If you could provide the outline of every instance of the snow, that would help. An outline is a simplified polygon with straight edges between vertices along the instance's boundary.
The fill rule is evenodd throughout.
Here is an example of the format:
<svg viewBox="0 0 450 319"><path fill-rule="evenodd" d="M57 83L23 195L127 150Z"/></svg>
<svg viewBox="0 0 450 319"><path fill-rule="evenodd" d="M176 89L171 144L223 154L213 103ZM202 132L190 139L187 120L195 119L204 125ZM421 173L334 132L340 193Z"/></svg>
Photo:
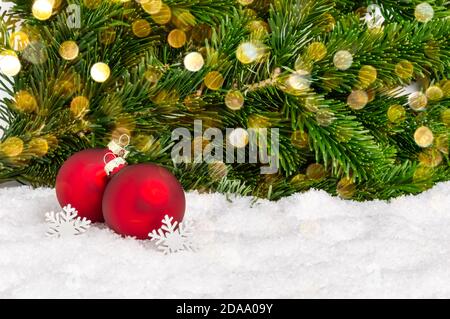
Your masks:
<svg viewBox="0 0 450 319"><path fill-rule="evenodd" d="M193 239L198 247L196 251L165 255L158 251L153 242L122 238L102 225L94 225L83 235L66 238L49 238L45 235L48 226L45 222L45 212L60 210L53 189L32 189L24 186L0 189L0 298L82 298L93 297L116 298L124 297L143 298L329 298L370 297L389 298L450 297L450 183L442 183L421 195L398 198L389 203L380 201L360 203L334 198L322 191L311 191L286 198L276 202L260 201L252 205L251 198L237 198L230 202L221 194L200 194L193 192L187 194L187 218L195 221Z"/></svg>

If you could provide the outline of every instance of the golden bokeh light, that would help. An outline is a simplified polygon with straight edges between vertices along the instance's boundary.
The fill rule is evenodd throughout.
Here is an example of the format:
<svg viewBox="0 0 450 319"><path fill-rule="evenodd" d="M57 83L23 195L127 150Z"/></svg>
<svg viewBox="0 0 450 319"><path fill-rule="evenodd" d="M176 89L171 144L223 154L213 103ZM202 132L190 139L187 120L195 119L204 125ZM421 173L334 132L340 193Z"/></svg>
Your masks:
<svg viewBox="0 0 450 319"><path fill-rule="evenodd" d="M157 12L150 15L155 23L163 25L168 23L170 22L172 17L172 13L171 8L167 5L163 3L162 4L160 10Z"/></svg>
<svg viewBox="0 0 450 319"><path fill-rule="evenodd" d="M404 121L406 116L406 111L404 107L398 104L393 104L395 105L392 105L388 108L387 115L388 120L392 123L400 123Z"/></svg>
<svg viewBox="0 0 450 319"><path fill-rule="evenodd" d="M306 170L306 175L308 179L315 180L320 180L326 177L327 173L325 167L321 164L317 163L313 163L308 166Z"/></svg>
<svg viewBox="0 0 450 319"><path fill-rule="evenodd" d="M444 97L444 93L440 87L438 86L432 85L434 86L430 86L426 91L426 95L428 99L432 101L436 101L441 99Z"/></svg>
<svg viewBox="0 0 450 319"><path fill-rule="evenodd" d="M187 37L186 38L186 34L183 30L177 29L173 29L169 34L167 39L170 46L174 48L179 48L183 47L186 43Z"/></svg>
<svg viewBox="0 0 450 319"><path fill-rule="evenodd" d="M367 93L363 90L353 90L347 99L347 103L349 107L355 110L359 110L365 107L367 104L369 100Z"/></svg>
<svg viewBox="0 0 450 319"><path fill-rule="evenodd" d="M83 96L78 96L74 98L73 98L70 104L70 110L73 116L76 117L80 117L86 113L88 111L89 107L89 99Z"/></svg>
<svg viewBox="0 0 450 319"><path fill-rule="evenodd" d="M370 65L366 65L362 66L358 74L359 81L361 86L361 88L366 88L376 81L377 77L377 72L376 68Z"/></svg>
<svg viewBox="0 0 450 319"><path fill-rule="evenodd" d="M208 73L207 73L204 79L204 84L205 82L206 87L212 90L219 90L222 86L224 82L224 78L220 72L216 71L212 71Z"/></svg>
<svg viewBox="0 0 450 319"><path fill-rule="evenodd" d="M151 28L150 24L147 20L143 19L138 19L132 23L132 31L134 35L140 38L143 38L149 36L151 32Z"/></svg>
<svg viewBox="0 0 450 319"><path fill-rule="evenodd" d="M38 106L37 102L35 98L32 94L25 90L20 90L20 91L16 93L14 97L15 103L14 105L16 109L17 109L22 112L29 113L35 112L38 108Z"/></svg>
<svg viewBox="0 0 450 319"><path fill-rule="evenodd" d="M149 14L151 15L156 14L162 9L163 5L163 4L161 0L139 0L143 9L145 11Z"/></svg>
<svg viewBox="0 0 450 319"><path fill-rule="evenodd" d="M307 57L316 62L323 60L326 57L327 53L327 49L324 43L320 42L312 42L308 47L306 51L306 53Z"/></svg>
<svg viewBox="0 0 450 319"><path fill-rule="evenodd" d="M336 68L343 71L348 69L352 66L353 62L353 56L349 51L345 50L341 50L337 52L336 53L333 58L333 62Z"/></svg>
<svg viewBox="0 0 450 319"><path fill-rule="evenodd" d="M187 54L185 58L184 59L184 65L186 69L192 72L196 72L200 70L201 70L204 65L204 59L202 55L200 53L196 52L192 52L188 54Z"/></svg>
<svg viewBox="0 0 450 319"><path fill-rule="evenodd" d="M231 90L229 91L228 91L225 97L225 105L230 109L234 111L240 110L243 106L245 101L243 94L238 90Z"/></svg>
<svg viewBox="0 0 450 319"><path fill-rule="evenodd" d="M26 33L22 31L16 31L11 34L9 39L9 43L11 48L16 51L22 51L29 45L30 41L29 37L28 37L27 33Z"/></svg>
<svg viewBox="0 0 450 319"><path fill-rule="evenodd" d="M248 131L242 128L237 128L233 130L232 130L228 136L227 138L229 143L233 146L237 148L242 148L246 147L249 142L249 136Z"/></svg>
<svg viewBox="0 0 450 319"><path fill-rule="evenodd" d="M417 145L423 148L425 148L431 146L434 140L434 136L432 132L429 128L425 126L421 126L415 131L414 135L414 139Z"/></svg>
<svg viewBox="0 0 450 319"><path fill-rule="evenodd" d="M338 183L336 187L336 191L337 193L340 197L345 199L349 199L353 197L356 191L356 186L351 178L347 177L343 177Z"/></svg>
<svg viewBox="0 0 450 319"><path fill-rule="evenodd" d="M22 67L21 63L17 55L14 51L10 50L5 50L0 53L0 72L8 76L16 76L20 71Z"/></svg>
<svg viewBox="0 0 450 319"><path fill-rule="evenodd" d="M407 60L403 60L396 64L395 68L395 72L400 78L405 80L409 79L413 76L414 68L413 64Z"/></svg>
<svg viewBox="0 0 450 319"><path fill-rule="evenodd" d="M416 111L420 111L424 110L427 106L428 102L427 96L424 93L420 92L413 92L408 98L408 103L411 109L415 110Z"/></svg>
<svg viewBox="0 0 450 319"><path fill-rule="evenodd" d="M77 58L79 54L79 48L76 42L72 41L65 41L60 45L59 52L60 56L64 59L69 61Z"/></svg>
<svg viewBox="0 0 450 319"><path fill-rule="evenodd" d="M32 13L35 18L39 20L45 20L49 19L52 15L53 11L53 2L49 0L35 0L32 7Z"/></svg>
<svg viewBox="0 0 450 319"><path fill-rule="evenodd" d="M92 77L94 81L101 83L104 82L110 77L111 71L108 65L107 64L102 62L99 62L94 64L91 68L90 72Z"/></svg>
<svg viewBox="0 0 450 319"><path fill-rule="evenodd" d="M1 143L0 144L0 153L2 153L8 157L16 157L23 153L24 148L24 144L23 140L17 137L8 137Z"/></svg>

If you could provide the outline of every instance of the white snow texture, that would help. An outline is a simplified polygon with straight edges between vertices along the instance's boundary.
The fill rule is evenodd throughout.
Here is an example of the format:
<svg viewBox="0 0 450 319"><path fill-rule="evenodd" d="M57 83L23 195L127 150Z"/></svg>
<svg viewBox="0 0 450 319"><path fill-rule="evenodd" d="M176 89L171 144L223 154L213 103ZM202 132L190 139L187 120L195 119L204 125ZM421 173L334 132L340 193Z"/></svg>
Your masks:
<svg viewBox="0 0 450 319"><path fill-rule="evenodd" d="M330 298L400 297L405 298L421 297L438 298L450 298L450 183L443 183L420 195L398 198L390 202L376 201L360 203L334 198L322 191L311 191L286 198L276 202L260 201L251 207L251 198L237 198L230 203L223 195L188 193L186 217L195 221L194 235L197 251L165 255L157 250L152 242L123 238L101 225L94 225L83 235L59 239L46 237L45 212L60 210L53 190L18 187L0 189L0 298L70 298L102 297L107 298Z"/></svg>

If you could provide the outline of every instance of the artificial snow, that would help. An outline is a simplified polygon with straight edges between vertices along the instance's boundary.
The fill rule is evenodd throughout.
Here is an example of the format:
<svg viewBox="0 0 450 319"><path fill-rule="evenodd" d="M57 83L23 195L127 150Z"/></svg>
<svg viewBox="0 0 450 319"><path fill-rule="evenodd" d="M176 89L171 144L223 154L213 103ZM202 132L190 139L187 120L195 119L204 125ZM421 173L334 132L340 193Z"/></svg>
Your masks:
<svg viewBox="0 0 450 319"><path fill-rule="evenodd" d="M399 298L428 297L450 298L450 183L441 183L425 193L395 199L390 202L376 201L361 203L343 200L315 190L285 198L277 202L261 200L252 205L252 198L237 198L230 202L223 195L187 193L187 218L195 221L193 238L196 243L197 251L163 255L150 240L142 241L121 237L102 225L93 225L85 234L67 238L47 238L46 234L45 212L59 210L54 190L17 187L0 189L0 298L130 297L137 298L336 298L395 297Z"/></svg>

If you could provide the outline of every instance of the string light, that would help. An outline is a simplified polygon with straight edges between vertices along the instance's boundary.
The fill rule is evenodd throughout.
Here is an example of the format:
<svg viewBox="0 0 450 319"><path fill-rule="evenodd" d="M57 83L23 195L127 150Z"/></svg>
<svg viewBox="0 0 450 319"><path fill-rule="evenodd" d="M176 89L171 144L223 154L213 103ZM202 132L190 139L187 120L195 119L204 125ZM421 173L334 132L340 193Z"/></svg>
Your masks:
<svg viewBox="0 0 450 319"><path fill-rule="evenodd" d="M309 137L307 133L301 130L297 130L293 132L291 136L291 143L296 147L302 149L307 148L309 144Z"/></svg>
<svg viewBox="0 0 450 319"><path fill-rule="evenodd" d="M441 82L440 86L443 92L446 97L450 97L450 80L446 80L442 82Z"/></svg>
<svg viewBox="0 0 450 319"><path fill-rule="evenodd" d="M287 85L294 90L301 91L303 91L309 88L311 82L309 78L307 77L308 73L300 71L293 72L295 73L290 74L287 80Z"/></svg>
<svg viewBox="0 0 450 319"><path fill-rule="evenodd" d="M264 21L260 20L252 20L254 21L250 21L247 25L248 30L251 32L251 38L254 39L262 39L268 35L270 28L268 24Z"/></svg>
<svg viewBox="0 0 450 319"><path fill-rule="evenodd" d="M435 143L436 149L437 149L444 154L449 154L449 140L447 135L445 134L441 134L435 138L434 145Z"/></svg>
<svg viewBox="0 0 450 319"><path fill-rule="evenodd" d="M140 38L143 38L148 36L151 32L151 27L149 23L149 22L144 19L138 19L132 23L132 30L135 35Z"/></svg>
<svg viewBox="0 0 450 319"><path fill-rule="evenodd" d="M79 48L76 42L72 41L66 41L61 44L61 45L59 49L59 53L62 58L66 60L72 60L76 59L79 53Z"/></svg>
<svg viewBox="0 0 450 319"><path fill-rule="evenodd" d="M358 75L360 83L362 88L366 88L376 81L377 77L377 69L370 65L365 65L361 67L361 68Z"/></svg>
<svg viewBox="0 0 450 319"><path fill-rule="evenodd" d="M38 106L37 102L34 96L27 91L26 90L22 90L18 92L17 92L14 97L16 110L17 109L22 112L29 113L35 112L37 110Z"/></svg>
<svg viewBox="0 0 450 319"><path fill-rule="evenodd" d="M152 18L155 23L163 25L169 23L172 17L172 12L170 8L170 7L163 3L162 3L161 7L159 11L151 15Z"/></svg>
<svg viewBox="0 0 450 319"><path fill-rule="evenodd" d="M151 83L155 83L154 84L158 82L162 75L162 72L158 69L155 67L150 66L144 74L145 78Z"/></svg>
<svg viewBox="0 0 450 319"><path fill-rule="evenodd" d="M355 110L359 110L363 108L367 105L368 101L368 96L366 92L362 90L353 90L347 99L347 103L349 107Z"/></svg>
<svg viewBox="0 0 450 319"><path fill-rule="evenodd" d="M421 126L415 131L414 135L414 139L417 145L423 148L424 148L428 147L433 144L434 136L432 132L429 128L425 126Z"/></svg>
<svg viewBox="0 0 450 319"><path fill-rule="evenodd" d="M325 45L321 42L312 42L308 47L306 53L309 58L314 61L317 62L324 59L326 57L327 53L327 49Z"/></svg>
<svg viewBox="0 0 450 319"><path fill-rule="evenodd" d="M414 14L417 21L425 23L431 21L433 18L434 14L434 10L432 6L428 3L425 2L421 3L416 6Z"/></svg>
<svg viewBox="0 0 450 319"><path fill-rule="evenodd" d="M423 110L427 107L428 101L427 97L424 93L420 92L413 92L408 98L408 103L411 109L416 110L414 111L419 111Z"/></svg>
<svg viewBox="0 0 450 319"><path fill-rule="evenodd" d="M313 163L308 166L306 170L306 175L309 179L314 180L320 180L326 177L326 172L325 167L321 164L317 163Z"/></svg>
<svg viewBox="0 0 450 319"><path fill-rule="evenodd" d="M12 33L9 40L10 46L13 50L18 51L22 51L29 45L30 41L30 40L28 36L25 32L21 31L17 31Z"/></svg>
<svg viewBox="0 0 450 319"><path fill-rule="evenodd" d="M105 45L108 45L113 44L116 38L116 32L114 28L109 28L102 30L99 34L99 42Z"/></svg>
<svg viewBox="0 0 450 319"><path fill-rule="evenodd" d="M44 156L48 153L49 147L47 140L43 138L34 138L28 143L29 152L34 154L36 156L40 156L40 157Z"/></svg>
<svg viewBox="0 0 450 319"><path fill-rule="evenodd" d="M168 42L171 47L176 48L180 48L185 45L186 41L186 34L183 30L177 29L175 29L171 31L168 36Z"/></svg>
<svg viewBox="0 0 450 319"><path fill-rule="evenodd" d="M10 50L6 50L1 53L0 54L0 72L8 76L14 76L18 74L20 72L21 68L21 64L19 59L15 52Z"/></svg>
<svg viewBox="0 0 450 319"><path fill-rule="evenodd" d="M90 72L92 77L94 81L99 82L105 82L110 76L111 71L110 70L109 66L105 63L101 62L98 62L91 67L91 71Z"/></svg>
<svg viewBox="0 0 450 319"><path fill-rule="evenodd" d="M238 0L238 1L240 4L245 6L248 5L252 4L254 0Z"/></svg>
<svg viewBox="0 0 450 319"><path fill-rule="evenodd" d="M332 112L326 109L320 109L316 112L316 116L315 116L317 123L321 126L326 127L332 124L335 119L335 118Z"/></svg>
<svg viewBox="0 0 450 319"><path fill-rule="evenodd" d="M24 147L24 143L21 138L15 137L8 137L7 139L0 144L0 152L9 157L16 157L23 153Z"/></svg>
<svg viewBox="0 0 450 319"><path fill-rule="evenodd" d="M33 4L32 8L32 12L34 17L39 20L46 20L50 18L52 14L54 1L46 0L36 0Z"/></svg>
<svg viewBox="0 0 450 319"><path fill-rule="evenodd" d="M326 32L331 32L334 28L336 24L336 20L331 14L327 13L326 13L321 17L323 17L323 21L322 26L323 24L323 30Z"/></svg>
<svg viewBox="0 0 450 319"><path fill-rule="evenodd" d="M196 24L196 20L194 16L188 11L184 11L180 12L174 12L174 14L171 21L177 28L186 32L191 30L194 25Z"/></svg>
<svg viewBox="0 0 450 319"><path fill-rule="evenodd" d="M228 168L226 164L221 161L215 161L213 162L208 164L208 172L213 181L219 181L226 177L228 173Z"/></svg>
<svg viewBox="0 0 450 319"><path fill-rule="evenodd" d="M237 148L243 148L248 144L249 140L249 135L247 131L245 129L241 128L236 128L228 135L228 139L231 145Z"/></svg>
<svg viewBox="0 0 450 319"><path fill-rule="evenodd" d="M353 62L353 57L351 53L349 51L345 50L341 50L341 51L336 52L335 56L334 54L333 62L336 68L340 70L346 70L350 68L352 66Z"/></svg>
<svg viewBox="0 0 450 319"><path fill-rule="evenodd" d="M157 14L161 9L163 4L161 0L139 0L140 3L141 1L141 5L144 10L145 11L150 14Z"/></svg>
<svg viewBox="0 0 450 319"><path fill-rule="evenodd" d="M441 116L442 122L448 127L450 127L450 109L448 108L443 111L442 110Z"/></svg>
<svg viewBox="0 0 450 319"><path fill-rule="evenodd" d="M342 198L347 199L349 199L353 197L356 191L356 186L351 178L347 177L343 177L338 183L336 189L337 194Z"/></svg>
<svg viewBox="0 0 450 319"><path fill-rule="evenodd" d="M94 10L92 9L97 9L100 5L103 0L83 0L84 5L88 8Z"/></svg>
<svg viewBox="0 0 450 319"><path fill-rule="evenodd" d="M291 179L291 183L295 184L304 182L307 179L305 174L301 174L301 173L296 175Z"/></svg>
<svg viewBox="0 0 450 319"><path fill-rule="evenodd" d="M432 148L428 148L419 153L418 158L420 163L428 167L435 167L439 166L442 162L443 161L443 157L440 151L439 150Z"/></svg>
<svg viewBox="0 0 450 319"><path fill-rule="evenodd" d="M244 97L242 93L238 90L232 90L228 91L225 97L225 105L230 109L234 111L240 110L243 107L244 103Z"/></svg>
<svg viewBox="0 0 450 319"><path fill-rule="evenodd" d="M236 52L236 56L239 61L244 64L249 64L257 61L261 59L265 53L265 49L263 45L259 43L249 42L244 42L239 45Z"/></svg>
<svg viewBox="0 0 450 319"><path fill-rule="evenodd" d="M197 72L202 69L204 65L204 61L203 57L200 53L196 52L192 52L187 55L186 56L184 60L184 65L186 69L192 72Z"/></svg>
<svg viewBox="0 0 450 319"><path fill-rule="evenodd" d="M205 77L204 82L207 87L212 90L219 90L222 86L224 82L224 79L221 73L217 71L210 71Z"/></svg>
<svg viewBox="0 0 450 319"><path fill-rule="evenodd" d="M437 86L431 86L427 89L426 94L427 98L430 100L435 101L439 100L443 98L444 94L441 88Z"/></svg>
<svg viewBox="0 0 450 319"><path fill-rule="evenodd" d="M412 77L413 76L414 68L413 64L407 60L403 60L396 64L395 69L395 73L402 79L408 79Z"/></svg>
<svg viewBox="0 0 450 319"><path fill-rule="evenodd" d="M86 97L82 96L77 96L71 101L70 108L71 113L76 117L78 117L82 115L88 110L89 106L89 101Z"/></svg>
<svg viewBox="0 0 450 319"><path fill-rule="evenodd" d="M393 123L399 123L403 121L405 119L406 111L404 107L400 105L396 104L395 105L391 105L388 110L387 113L388 120Z"/></svg>

